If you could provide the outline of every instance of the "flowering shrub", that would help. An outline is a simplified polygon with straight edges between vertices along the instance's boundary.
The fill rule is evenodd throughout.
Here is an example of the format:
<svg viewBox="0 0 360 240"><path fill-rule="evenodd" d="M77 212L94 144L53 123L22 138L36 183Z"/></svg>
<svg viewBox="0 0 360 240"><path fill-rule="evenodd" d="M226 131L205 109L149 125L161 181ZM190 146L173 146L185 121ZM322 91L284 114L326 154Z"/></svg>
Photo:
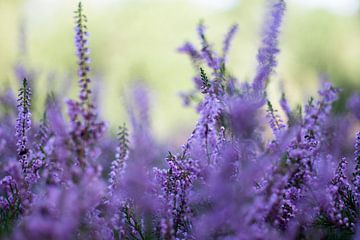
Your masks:
<svg viewBox="0 0 360 240"><path fill-rule="evenodd" d="M195 90L183 95L186 104L196 106L199 118L191 135L176 153L166 152L153 139L149 123L146 89L139 87L134 90L135 106L130 108L131 132L125 124L120 126L116 140L105 136L106 124L99 118L91 92L90 63L86 19L80 2L75 13L75 41L78 59L79 99L67 101L68 120L62 115L59 96L53 95L47 98L43 119L38 123L31 119L31 82L24 78L16 100L9 90L1 92L0 147L0 176L1 180L0 199L0 237L12 239L272 239L360 239L360 130L356 136L350 136L358 123L359 95L354 95L348 102L349 113L333 114L332 106L341 91L327 82L323 82L317 99L310 99L302 108L290 109L284 93L279 103L284 113L279 112L267 98L266 87L277 64L278 37L285 9L285 1L277 0L270 6L263 33L261 46L257 54L258 66L252 82L241 84L226 68L227 57L232 39L237 30L237 25L232 26L224 39L222 52L216 52L206 37L206 26L201 22L197 29L201 45L201 50L188 41L177 50L189 56L196 71L194 78ZM273 130L270 137L266 128Z"/></svg>

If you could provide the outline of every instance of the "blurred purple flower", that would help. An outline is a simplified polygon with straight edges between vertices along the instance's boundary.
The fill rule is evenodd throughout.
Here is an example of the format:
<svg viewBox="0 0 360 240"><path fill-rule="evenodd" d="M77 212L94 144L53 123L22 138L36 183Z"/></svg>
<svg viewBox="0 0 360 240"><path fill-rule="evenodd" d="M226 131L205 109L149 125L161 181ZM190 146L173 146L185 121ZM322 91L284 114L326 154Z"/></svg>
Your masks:
<svg viewBox="0 0 360 240"><path fill-rule="evenodd" d="M278 37L285 9L285 0L278 0L273 3L270 13L268 17L265 21L268 23L264 26L262 44L258 52L257 58L258 62L257 72L252 84L255 91L263 92L270 75L277 65L276 56L279 52L278 43Z"/></svg>
<svg viewBox="0 0 360 240"><path fill-rule="evenodd" d="M360 119L360 94L353 94L349 99L347 102L347 107L351 112L357 119Z"/></svg>

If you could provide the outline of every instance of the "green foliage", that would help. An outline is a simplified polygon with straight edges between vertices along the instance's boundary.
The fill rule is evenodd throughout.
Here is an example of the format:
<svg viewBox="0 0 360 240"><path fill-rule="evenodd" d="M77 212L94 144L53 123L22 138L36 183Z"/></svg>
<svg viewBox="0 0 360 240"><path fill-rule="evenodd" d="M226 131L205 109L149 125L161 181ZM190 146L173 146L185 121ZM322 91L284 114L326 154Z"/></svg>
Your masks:
<svg viewBox="0 0 360 240"><path fill-rule="evenodd" d="M204 89L202 89L205 93L207 89L211 86L210 83L210 82L204 70L202 70L204 69L200 67L200 76L203 84L202 88Z"/></svg>

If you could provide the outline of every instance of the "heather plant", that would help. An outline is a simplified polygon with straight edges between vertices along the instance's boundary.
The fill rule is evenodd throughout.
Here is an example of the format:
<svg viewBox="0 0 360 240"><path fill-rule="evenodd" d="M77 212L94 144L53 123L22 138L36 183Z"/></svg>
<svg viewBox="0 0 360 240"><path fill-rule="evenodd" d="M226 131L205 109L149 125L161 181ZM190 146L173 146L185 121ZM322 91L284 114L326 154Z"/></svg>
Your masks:
<svg viewBox="0 0 360 240"><path fill-rule="evenodd" d="M197 27L200 48L189 41L179 47L178 51L189 56L194 68L194 89L182 95L186 104L194 107L198 114L198 119L191 134L180 148L168 153L166 144L157 142L152 134L148 90L139 84L132 89L132 101L127 102L130 124L120 124L116 138L106 135L106 123L100 119L92 91L87 21L81 1L75 14L75 43L78 71L79 99L67 100L67 117L61 110L63 99L55 93L48 95L40 122L33 122L31 112L31 81L37 81L34 77L27 80L27 73L23 72L17 101L10 89L0 92L1 109L0 116L0 237L7 239L257 239L358 239L360 226L360 132L358 128L359 96L355 93L347 102L348 112L335 113L331 108L342 92L329 82L322 79L318 98L312 98L301 107L291 108L284 93L277 104L267 96L267 86L274 75L279 50L279 35L286 7L285 0L270 1L257 58L258 65L251 82L241 82L226 68L231 44L238 27L234 24L225 35L221 52L217 52L206 36L206 25L201 21Z"/></svg>

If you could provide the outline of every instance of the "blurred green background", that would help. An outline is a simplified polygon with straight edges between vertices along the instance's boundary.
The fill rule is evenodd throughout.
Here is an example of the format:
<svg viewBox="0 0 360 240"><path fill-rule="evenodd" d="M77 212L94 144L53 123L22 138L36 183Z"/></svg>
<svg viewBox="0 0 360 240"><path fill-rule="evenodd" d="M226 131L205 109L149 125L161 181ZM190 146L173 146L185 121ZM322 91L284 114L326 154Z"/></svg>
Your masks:
<svg viewBox="0 0 360 240"><path fill-rule="evenodd" d="M208 28L208 37L217 49L222 47L222 38L232 23L239 23L239 30L234 40L229 58L228 69L242 81L252 80L256 67L256 55L260 42L260 36L267 0L95 0L83 1L88 18L94 86L99 95L101 115L108 121L110 128L114 129L127 119L124 103L124 94L134 81L143 81L151 90L151 105L152 125L156 134L162 138L168 138L178 133L191 132L196 116L193 109L183 108L178 93L192 88L191 78L194 73L190 61L183 55L177 53L176 49L186 40L198 43L195 31L196 25L202 18ZM314 0L289 0L280 40L281 53L279 57L279 65L270 85L270 98L276 101L279 97L279 86L282 81L292 106L305 101L310 96L316 94L319 74L326 73L334 83L344 89L345 94L360 90L360 14L358 0L330 0L326 1ZM0 0L0 91L9 85L16 90L18 86L13 69L15 64L21 62L37 73L33 81L35 96L35 119L40 117L46 94L51 91L59 92L66 97L76 97L77 88L76 77L76 59L74 55L73 36L73 11L76 10L77 1L69 0ZM66 92L62 86L72 86L70 92Z"/></svg>

